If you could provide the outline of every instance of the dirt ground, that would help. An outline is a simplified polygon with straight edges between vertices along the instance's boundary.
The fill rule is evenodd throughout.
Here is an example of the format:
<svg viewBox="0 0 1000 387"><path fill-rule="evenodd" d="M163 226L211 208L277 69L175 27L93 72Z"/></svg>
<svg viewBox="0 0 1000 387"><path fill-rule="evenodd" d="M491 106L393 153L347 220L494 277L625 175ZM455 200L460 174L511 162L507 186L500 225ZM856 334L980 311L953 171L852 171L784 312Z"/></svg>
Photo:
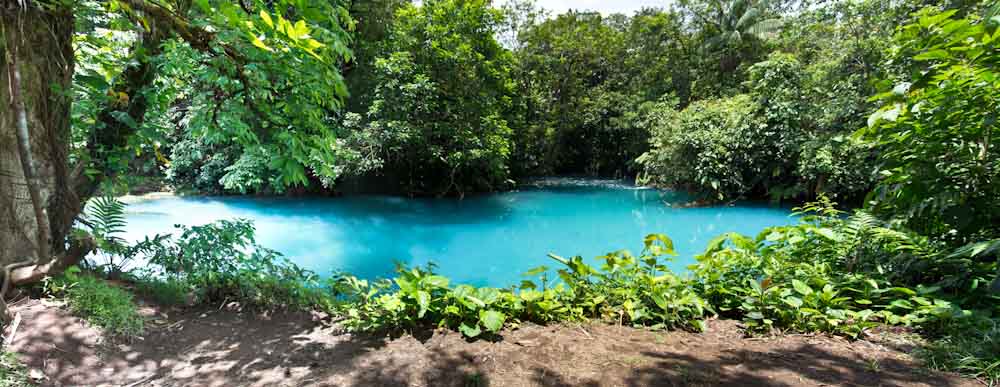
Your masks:
<svg viewBox="0 0 1000 387"><path fill-rule="evenodd" d="M504 333L502 341L468 341L455 333L438 331L392 338L348 334L316 315L297 313L263 315L213 308L178 310L143 306L143 313L148 316L147 333L129 343L107 339L53 301L25 299L12 306L23 318L11 347L34 372L46 375L42 385L199 386L713 386L979 386L977 381L921 370L907 354L912 348L886 337L873 341L851 341L829 336L788 335L770 338L745 338L735 321L712 320L706 333L659 332L602 324L543 326L529 325Z"/></svg>

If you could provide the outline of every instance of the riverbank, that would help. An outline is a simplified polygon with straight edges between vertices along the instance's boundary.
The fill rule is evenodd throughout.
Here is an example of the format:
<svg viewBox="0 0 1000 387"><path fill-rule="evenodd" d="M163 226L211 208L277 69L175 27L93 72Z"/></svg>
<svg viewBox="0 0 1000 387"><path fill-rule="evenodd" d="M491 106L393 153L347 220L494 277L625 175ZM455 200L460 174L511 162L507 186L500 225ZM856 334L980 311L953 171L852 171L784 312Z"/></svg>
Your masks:
<svg viewBox="0 0 1000 387"><path fill-rule="evenodd" d="M980 383L948 374L926 371L910 356L915 344L902 332L882 332L866 340L852 341L825 335L786 335L763 338L746 338L737 321L709 320L704 333L654 331L597 323L544 326L526 325L504 332L500 341L468 341L455 332L433 331L393 338L345 333L322 315L311 313L253 313L223 306L180 309L145 304L140 307L148 322L145 335L127 342L114 340L70 314L58 302L40 299L23 299L12 306L14 312L24 317L11 348L37 376L44 375L41 385L209 386L702 386L884 385L901 386L976 386Z"/></svg>

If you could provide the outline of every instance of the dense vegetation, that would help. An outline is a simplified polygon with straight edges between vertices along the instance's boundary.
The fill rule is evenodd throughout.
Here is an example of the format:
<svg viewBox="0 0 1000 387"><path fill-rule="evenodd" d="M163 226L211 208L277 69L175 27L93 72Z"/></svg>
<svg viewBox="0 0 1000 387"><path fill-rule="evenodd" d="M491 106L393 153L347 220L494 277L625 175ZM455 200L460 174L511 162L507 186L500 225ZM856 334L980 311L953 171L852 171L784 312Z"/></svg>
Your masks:
<svg viewBox="0 0 1000 387"><path fill-rule="evenodd" d="M486 0L364 1L161 1L4 2L3 15L0 140L0 238L5 287L49 277L42 288L92 323L126 338L143 330L129 293L99 278L124 279L163 302L191 304L226 300L263 308L321 309L340 316L346 328L375 331L444 326L475 338L521 324L600 319L653 328L701 330L705 317L718 316L742 320L749 335L785 330L862 336L878 325L910 326L930 340L923 353L929 364L1000 383L1000 148L996 147L1000 57L1000 6L990 3L910 0L822 2L682 0L668 9L647 9L630 16L575 12L552 16L522 1L495 8ZM453 284L430 268L400 268L394 279L371 280L340 273L325 281L254 242L252 224L238 220L180 229L175 236L155 236L131 245L122 239L124 206L111 196L86 202L99 191L119 192L111 183L162 179L176 188L204 193L332 192L378 188L411 195L457 195L510 188L517 178L542 174L633 176L646 183L694 192L708 202L761 198L803 201L801 224L768 229L756 236L723 234L708 245L688 274L672 273L664 264L675 252L668 236L650 235L638 256L622 250L600 257L596 267L581 257L554 257L558 279L546 268L532 269L523 283L502 290ZM129 266L140 255L149 263L140 269ZM80 260L94 248L98 259Z"/></svg>
<svg viewBox="0 0 1000 387"><path fill-rule="evenodd" d="M714 201L742 198L814 198L821 192L846 202L858 203L877 178L872 147L851 136L877 104L869 99L879 81L901 73L899 65L882 60L891 47L887 36L924 3L906 3L890 7L879 2L838 2L820 7L801 8L779 1L715 3L686 0L669 9L647 9L630 16L579 12L551 15L527 2L512 2L499 9L477 1L427 1L419 7L396 0L354 4L348 9L358 24L352 45L357 58L340 65L350 92L345 109L329 114L325 120L336 138L331 173L275 168L276 150L252 150L201 135L212 122L195 118L198 111L216 110L216 121L227 115L211 101L175 101L167 109L173 124L162 147L163 158L148 157L132 167L135 172L164 169L167 182L179 189L218 193L283 192L309 182L309 191L376 190L415 195L442 195L505 189L517 178L536 175L567 174L640 178L646 182L693 190ZM739 120L710 121L727 115ZM188 86L192 81L179 79L173 83Z"/></svg>

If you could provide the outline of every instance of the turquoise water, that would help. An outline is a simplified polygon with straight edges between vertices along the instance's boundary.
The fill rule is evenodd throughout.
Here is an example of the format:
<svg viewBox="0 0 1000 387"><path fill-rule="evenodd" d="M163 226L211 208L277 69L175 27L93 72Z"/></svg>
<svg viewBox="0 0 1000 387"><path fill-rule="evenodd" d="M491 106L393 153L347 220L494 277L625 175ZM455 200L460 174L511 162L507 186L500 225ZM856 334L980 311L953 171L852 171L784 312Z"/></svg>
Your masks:
<svg viewBox="0 0 1000 387"><path fill-rule="evenodd" d="M642 249L642 238L649 233L665 233L674 240L679 256L671 267L681 272L716 234L731 231L754 235L765 227L795 222L788 209L760 204L691 208L670 208L665 203L684 201L678 193L641 188L611 181L561 181L512 192L453 199L417 199L383 196L361 196L330 198L177 197L143 201L128 206L129 240L173 230L173 224L198 225L221 219L244 218L255 220L258 244L280 251L299 265L324 275L338 269L368 278L391 276L396 261L412 265L437 264L440 272L456 281L475 285L508 286L520 282L522 272L539 265L556 266L547 256L549 252L565 256L581 255L594 263L593 257L624 248L637 253Z"/></svg>

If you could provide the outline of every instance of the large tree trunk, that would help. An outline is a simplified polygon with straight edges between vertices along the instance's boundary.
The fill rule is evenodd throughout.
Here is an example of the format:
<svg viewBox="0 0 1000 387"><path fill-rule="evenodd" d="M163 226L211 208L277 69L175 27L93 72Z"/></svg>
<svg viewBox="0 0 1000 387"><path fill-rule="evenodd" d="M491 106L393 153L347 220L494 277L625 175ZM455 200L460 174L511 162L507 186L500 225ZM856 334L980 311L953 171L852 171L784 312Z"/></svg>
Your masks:
<svg viewBox="0 0 1000 387"><path fill-rule="evenodd" d="M14 263L33 260L34 264L19 268L7 276L4 286L32 282L78 262L94 247L90 238L71 239L71 230L86 201L94 194L102 181L115 175L116 167L107 161L109 155L121 150L143 121L148 104L144 90L152 84L156 69L151 60L161 51L160 43L171 34L179 36L195 48L207 51L213 34L193 27L169 11L146 1L124 0L134 10L128 13L136 18L137 36L134 59L118 78L112 90L130 97L125 107L109 103L95 117L99 123L88 136L80 150L87 156L80 156L75 167L70 168L69 152L71 139L70 114L74 57L72 42L75 27L72 6L29 0L0 0L0 70L15 62L20 81L19 93L12 93L14 85L8 71L0 71L0 177L0 272ZM20 150L30 149L31 161L24 165L18 153L18 114L24 112L28 135L26 146L20 146ZM39 248L37 241L49 239L49 249ZM119 113L128 114L130 123L119 120ZM49 233L39 232L39 226L48 223ZM84 170L99 171L95 176L85 175ZM48 220L40 222L36 213L41 213ZM44 211L36 211L35 204L40 202ZM32 185L25 175L34 176Z"/></svg>
<svg viewBox="0 0 1000 387"><path fill-rule="evenodd" d="M74 20L71 8L51 7L43 11L29 2L0 0L0 70L0 130L0 266L31 259L38 265L25 268L18 277L37 277L51 269L65 266L66 262L69 234L73 223L82 203L74 192L68 158L70 135L70 116L73 64L72 40L74 28ZM18 147L18 109L12 98L18 96L23 109L32 163L23 166ZM47 247L39 247L40 224L49 226ZM36 196L29 189L29 182L25 177L25 167L34 175L38 187ZM34 207L33 195L39 202L46 218L40 223ZM20 88L13 94L15 82L8 69L16 69L20 76Z"/></svg>

